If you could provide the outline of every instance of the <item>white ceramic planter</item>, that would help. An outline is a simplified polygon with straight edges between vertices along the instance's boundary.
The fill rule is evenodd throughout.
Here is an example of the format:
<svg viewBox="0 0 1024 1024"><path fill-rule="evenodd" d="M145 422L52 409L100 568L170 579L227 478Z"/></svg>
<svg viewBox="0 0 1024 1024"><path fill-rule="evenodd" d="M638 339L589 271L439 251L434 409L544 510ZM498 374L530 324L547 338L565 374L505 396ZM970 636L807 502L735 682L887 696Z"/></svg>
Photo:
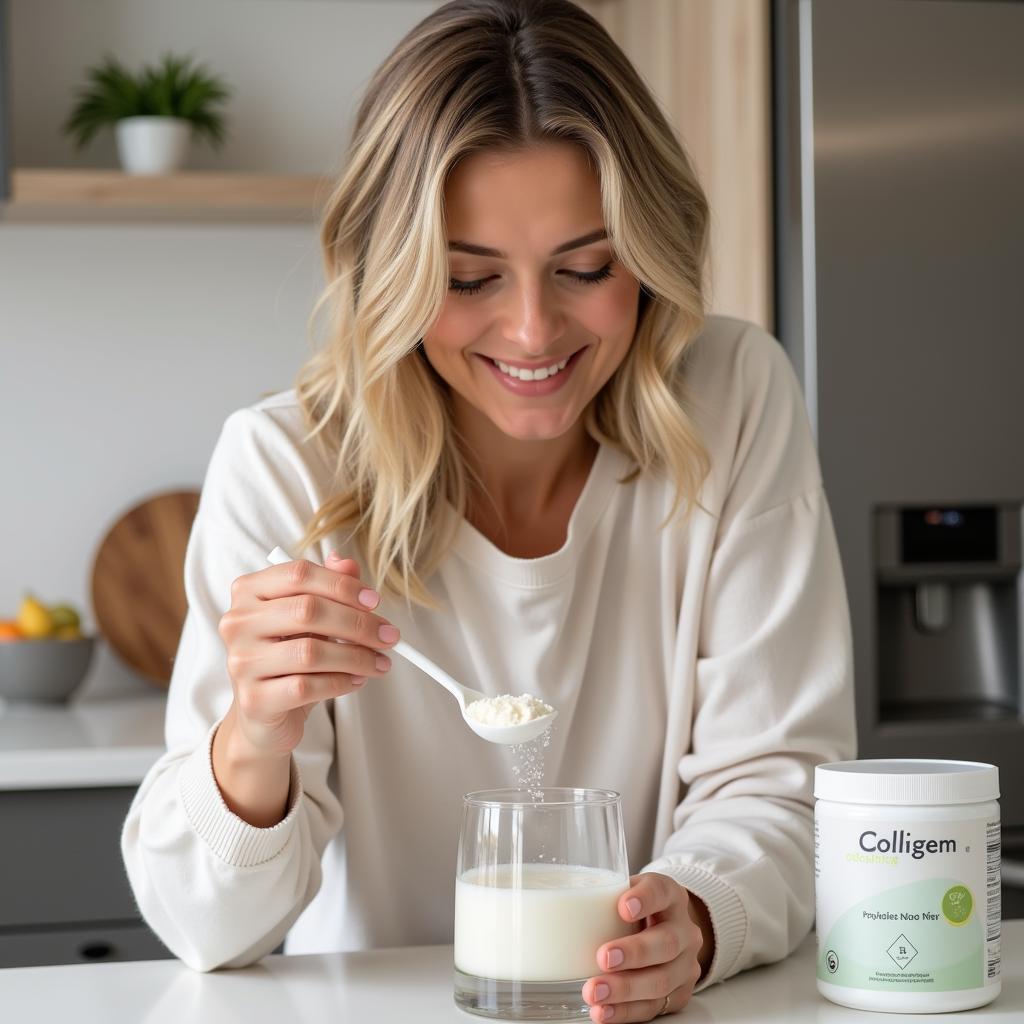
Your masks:
<svg viewBox="0 0 1024 1024"><path fill-rule="evenodd" d="M154 175L170 173L180 168L185 162L188 152L192 124L184 119L165 116L135 116L118 120L114 126L119 157L123 170L129 175Z"/></svg>

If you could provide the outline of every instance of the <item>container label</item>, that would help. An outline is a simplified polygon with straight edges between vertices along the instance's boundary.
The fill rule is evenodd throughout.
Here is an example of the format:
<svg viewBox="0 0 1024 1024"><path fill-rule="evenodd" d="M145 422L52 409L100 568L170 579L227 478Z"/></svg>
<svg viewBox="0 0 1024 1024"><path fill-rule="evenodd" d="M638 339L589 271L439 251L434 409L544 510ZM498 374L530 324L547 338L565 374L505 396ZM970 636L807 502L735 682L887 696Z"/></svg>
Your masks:
<svg viewBox="0 0 1024 1024"><path fill-rule="evenodd" d="M815 860L818 952L817 978L835 985L882 991L949 991L978 988L997 981L1000 969L999 821L933 822L835 818L818 815L815 821Z"/></svg>

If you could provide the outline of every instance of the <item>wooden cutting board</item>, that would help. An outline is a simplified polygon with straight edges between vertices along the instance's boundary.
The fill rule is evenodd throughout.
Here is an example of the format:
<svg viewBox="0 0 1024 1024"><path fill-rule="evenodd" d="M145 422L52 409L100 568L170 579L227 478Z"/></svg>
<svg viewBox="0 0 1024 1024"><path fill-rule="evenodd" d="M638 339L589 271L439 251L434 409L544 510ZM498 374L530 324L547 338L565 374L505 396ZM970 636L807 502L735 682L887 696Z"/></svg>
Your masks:
<svg viewBox="0 0 1024 1024"><path fill-rule="evenodd" d="M187 609L183 578L185 550L199 500L199 491L185 490L158 494L129 509L112 527L102 541L95 556L91 576L91 601L98 631L123 660L145 678L164 690L169 685L173 663Z"/></svg>

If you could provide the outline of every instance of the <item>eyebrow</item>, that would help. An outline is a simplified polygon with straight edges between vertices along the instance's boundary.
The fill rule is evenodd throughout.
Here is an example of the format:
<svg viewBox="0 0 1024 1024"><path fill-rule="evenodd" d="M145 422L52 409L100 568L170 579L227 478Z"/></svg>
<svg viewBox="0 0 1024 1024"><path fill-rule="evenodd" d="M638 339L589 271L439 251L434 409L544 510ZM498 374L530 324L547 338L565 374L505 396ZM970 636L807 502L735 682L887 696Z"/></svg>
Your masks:
<svg viewBox="0 0 1024 1024"><path fill-rule="evenodd" d="M506 254L496 249L456 240L448 243L448 251L456 251L476 255L501 259L507 259ZM602 228L564 243L555 248L549 255L554 256L607 238L607 230Z"/></svg>

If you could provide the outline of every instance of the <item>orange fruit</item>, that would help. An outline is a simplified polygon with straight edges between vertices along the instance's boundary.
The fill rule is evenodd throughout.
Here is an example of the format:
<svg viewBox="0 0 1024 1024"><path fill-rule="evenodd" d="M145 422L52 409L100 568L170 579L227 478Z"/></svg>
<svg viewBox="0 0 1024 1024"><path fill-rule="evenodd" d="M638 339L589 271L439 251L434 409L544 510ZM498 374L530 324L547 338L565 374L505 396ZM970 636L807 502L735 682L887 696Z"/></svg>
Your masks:
<svg viewBox="0 0 1024 1024"><path fill-rule="evenodd" d="M9 642L21 640L25 638L23 633L15 621L9 620L2 620L0 623L0 642Z"/></svg>

